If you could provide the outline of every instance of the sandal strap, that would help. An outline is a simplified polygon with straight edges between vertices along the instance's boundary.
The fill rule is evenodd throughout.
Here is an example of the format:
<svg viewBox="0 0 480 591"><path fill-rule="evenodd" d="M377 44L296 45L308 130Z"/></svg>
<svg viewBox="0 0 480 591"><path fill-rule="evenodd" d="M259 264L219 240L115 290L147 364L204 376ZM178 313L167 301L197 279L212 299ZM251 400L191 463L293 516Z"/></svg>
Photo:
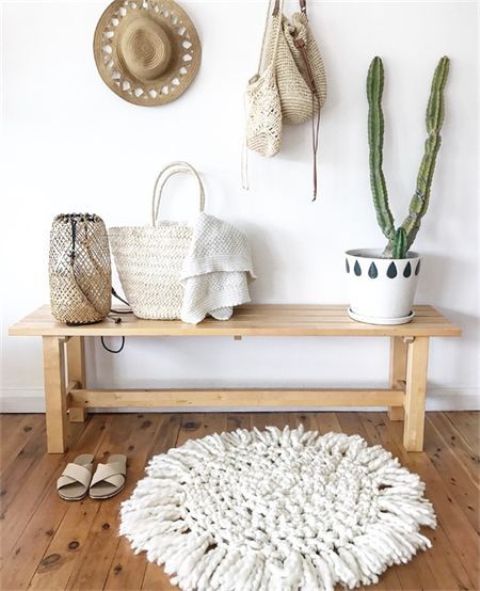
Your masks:
<svg viewBox="0 0 480 591"><path fill-rule="evenodd" d="M112 462L114 463L102 464L98 464L97 468L90 484L90 488L102 482L105 482L114 486L118 486L122 484L125 479L126 469L125 462Z"/></svg>
<svg viewBox="0 0 480 591"><path fill-rule="evenodd" d="M57 481L57 490L65 486L73 484L77 482L81 484L87 488L92 478L91 469L83 465L73 463L69 463L65 468L62 474Z"/></svg>

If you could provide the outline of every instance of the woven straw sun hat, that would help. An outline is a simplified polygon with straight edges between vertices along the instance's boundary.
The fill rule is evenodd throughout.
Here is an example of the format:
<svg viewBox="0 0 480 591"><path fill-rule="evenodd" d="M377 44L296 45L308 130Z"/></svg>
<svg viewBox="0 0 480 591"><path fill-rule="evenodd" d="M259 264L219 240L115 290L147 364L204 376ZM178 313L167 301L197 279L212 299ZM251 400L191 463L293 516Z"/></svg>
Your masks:
<svg viewBox="0 0 480 591"><path fill-rule="evenodd" d="M201 58L201 47L197 32L190 18L180 6L171 0L115 0L106 8L99 21L94 36L94 51L96 64L102 78L109 88L122 98L135 104L150 106L165 104L178 98L191 84L199 69Z"/></svg>

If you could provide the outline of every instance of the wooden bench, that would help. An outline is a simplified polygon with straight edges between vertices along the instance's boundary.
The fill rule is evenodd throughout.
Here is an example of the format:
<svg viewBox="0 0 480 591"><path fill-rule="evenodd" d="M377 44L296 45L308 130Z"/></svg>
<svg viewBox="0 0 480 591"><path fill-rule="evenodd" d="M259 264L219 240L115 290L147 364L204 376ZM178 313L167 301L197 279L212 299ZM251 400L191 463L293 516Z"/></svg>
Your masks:
<svg viewBox="0 0 480 591"><path fill-rule="evenodd" d="M459 336L462 332L431 306L417 306L415 319L410 323L396 326L382 326L357 323L348 318L345 305L248 305L237 309L233 318L225 322L207 320L196 326L176 321L150 321L124 315L121 323L116 324L109 319L97 324L72 327L54 321L48 306L43 306L10 328L9 335L43 336L44 366L48 452L61 453L65 451L68 434L68 421L84 421L87 408L140 407L176 407L185 410L193 406L223 407L244 405L252 407L388 406L390 420L404 420L404 446L409 451L421 451L423 446L424 419L428 360L429 338ZM194 336L202 337L231 336L235 338L260 336L277 337L335 336L340 337L390 337L391 344L389 389L223 389L103 390L87 389L84 350L85 336L165 337Z"/></svg>

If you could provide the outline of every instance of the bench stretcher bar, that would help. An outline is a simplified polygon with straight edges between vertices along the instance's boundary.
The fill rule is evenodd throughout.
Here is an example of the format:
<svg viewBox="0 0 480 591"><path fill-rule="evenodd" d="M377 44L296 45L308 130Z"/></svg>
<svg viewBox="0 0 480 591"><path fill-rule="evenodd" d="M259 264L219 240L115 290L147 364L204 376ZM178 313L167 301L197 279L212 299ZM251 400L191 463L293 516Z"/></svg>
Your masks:
<svg viewBox="0 0 480 591"><path fill-rule="evenodd" d="M403 406L405 391L398 389L237 389L147 389L136 390L132 389L119 390L99 389L95 390L73 388L68 393L69 407L98 408L142 407L148 408L205 406L210 407L237 407L241 406L266 407L293 407L306 406L310 407L341 406Z"/></svg>

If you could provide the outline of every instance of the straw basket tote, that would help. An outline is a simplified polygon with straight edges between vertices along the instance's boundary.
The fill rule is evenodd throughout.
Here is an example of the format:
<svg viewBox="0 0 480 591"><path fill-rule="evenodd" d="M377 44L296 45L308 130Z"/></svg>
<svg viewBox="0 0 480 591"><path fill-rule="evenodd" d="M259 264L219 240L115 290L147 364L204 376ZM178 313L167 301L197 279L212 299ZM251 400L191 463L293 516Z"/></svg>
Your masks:
<svg viewBox="0 0 480 591"><path fill-rule="evenodd" d="M204 187L197 171L187 162L173 162L163 169L155 182L152 201L152 225L141 227L122 227L110 228L109 233L112 250L119 277L127 299L135 316L146 319L179 319L183 300L183 288L180 282L180 276L184 260L191 242L193 230L188 224L158 220L160 202L166 182L175 174L184 173L192 175L197 180L199 195L199 210L203 212L205 201Z"/></svg>
<svg viewBox="0 0 480 591"><path fill-rule="evenodd" d="M325 69L319 50L308 24L305 0L300 0L300 12L293 14L290 19L283 15L283 0L270 0L257 74L249 82L246 92L247 123L246 128L246 147L264 156L272 157L280 150L283 123L298 124L312 120L312 144L314 160L314 197L316 194L316 155L318 148L319 122L320 111L326 101L327 87Z"/></svg>
<svg viewBox="0 0 480 591"><path fill-rule="evenodd" d="M55 217L51 227L49 259L49 276L51 311L56 320L69 324L87 324L101 321L109 314L111 302L111 269L109 245L107 233L103 220L98 216L90 214L63 214Z"/></svg>

